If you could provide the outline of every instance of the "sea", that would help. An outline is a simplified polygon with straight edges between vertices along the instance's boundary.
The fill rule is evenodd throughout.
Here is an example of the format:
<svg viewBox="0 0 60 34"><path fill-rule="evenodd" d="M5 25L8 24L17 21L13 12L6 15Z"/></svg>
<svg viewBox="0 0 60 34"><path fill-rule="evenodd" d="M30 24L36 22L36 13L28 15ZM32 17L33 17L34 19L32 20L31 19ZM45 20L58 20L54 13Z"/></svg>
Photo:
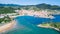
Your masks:
<svg viewBox="0 0 60 34"><path fill-rule="evenodd" d="M16 27L11 29L12 30L9 30L1 34L60 34L60 32L57 31L53 29L49 28L45 28L37 27L38 24L45 23L55 22L54 23L58 22L56 23L60 22L60 15L52 15L56 18L52 19L48 18L37 17L31 16L20 16L15 18L16 22Z"/></svg>

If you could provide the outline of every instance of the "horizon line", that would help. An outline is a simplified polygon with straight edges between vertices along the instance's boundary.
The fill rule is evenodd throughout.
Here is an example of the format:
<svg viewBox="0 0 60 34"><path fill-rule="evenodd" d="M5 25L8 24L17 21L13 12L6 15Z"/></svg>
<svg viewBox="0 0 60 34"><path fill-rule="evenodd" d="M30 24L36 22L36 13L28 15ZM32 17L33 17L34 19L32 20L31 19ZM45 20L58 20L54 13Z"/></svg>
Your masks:
<svg viewBox="0 0 60 34"><path fill-rule="evenodd" d="M39 4L14 4L16 5L34 5L45 4L52 5L53 7L53 4L43 3L37 3ZM0 3L1 4L13 4L15 3ZM56 5L59 6L60 6L60 5Z"/></svg>

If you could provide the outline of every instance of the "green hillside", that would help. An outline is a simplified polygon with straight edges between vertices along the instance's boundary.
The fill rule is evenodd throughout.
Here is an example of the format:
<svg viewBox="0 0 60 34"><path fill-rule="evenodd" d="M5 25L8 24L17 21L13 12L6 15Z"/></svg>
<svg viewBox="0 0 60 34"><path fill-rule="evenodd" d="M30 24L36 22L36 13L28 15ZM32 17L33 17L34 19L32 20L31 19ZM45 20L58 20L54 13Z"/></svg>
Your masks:
<svg viewBox="0 0 60 34"><path fill-rule="evenodd" d="M43 3L43 4L31 5L22 5L10 4L0 4L0 14L13 13L15 13L14 9L15 10L19 10L23 9L28 10L34 10L37 11L44 10L48 9L46 10L51 11L55 10L60 11L60 6L55 5L51 5Z"/></svg>

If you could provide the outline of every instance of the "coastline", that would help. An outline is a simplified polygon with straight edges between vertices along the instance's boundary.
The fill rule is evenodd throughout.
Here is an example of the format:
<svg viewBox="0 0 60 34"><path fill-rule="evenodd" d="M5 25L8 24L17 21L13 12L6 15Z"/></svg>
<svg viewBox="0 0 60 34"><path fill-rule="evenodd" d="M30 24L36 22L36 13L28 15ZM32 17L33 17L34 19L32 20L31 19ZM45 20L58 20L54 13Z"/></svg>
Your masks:
<svg viewBox="0 0 60 34"><path fill-rule="evenodd" d="M42 17L42 18L51 18L52 19L54 18L54 16L47 16L48 14L47 15L43 15L47 13L43 12L41 13L41 12L31 12L31 13L30 12L27 12L27 13L29 16L34 16L35 15L36 17ZM12 20L10 23L4 25L6 25L0 26L0 32L3 32L6 31L12 28L14 26L15 23L15 20ZM24 10L22 14L20 14L20 12L19 12L19 15L16 16L9 16L10 18L14 18L18 16L24 16L25 13L24 13ZM44 27L44 28L52 28L56 30L59 30L57 28L51 27L50 26L42 26L41 24L39 27ZM43 13L44 13L44 14Z"/></svg>
<svg viewBox="0 0 60 34"><path fill-rule="evenodd" d="M27 10L19 10L17 13L20 15L24 15L22 16L27 15L37 17L47 18L54 19L55 17L51 15L50 16L50 12L44 11L39 11Z"/></svg>
<svg viewBox="0 0 60 34"><path fill-rule="evenodd" d="M48 25L49 26L43 26L42 24L40 24L36 26L40 27L45 28L51 28L60 32L60 30L59 29Z"/></svg>
<svg viewBox="0 0 60 34"><path fill-rule="evenodd" d="M4 32L12 28L13 28L13 27L15 24L16 23L15 20L10 21L12 22L6 24L2 26L0 26L0 32Z"/></svg>

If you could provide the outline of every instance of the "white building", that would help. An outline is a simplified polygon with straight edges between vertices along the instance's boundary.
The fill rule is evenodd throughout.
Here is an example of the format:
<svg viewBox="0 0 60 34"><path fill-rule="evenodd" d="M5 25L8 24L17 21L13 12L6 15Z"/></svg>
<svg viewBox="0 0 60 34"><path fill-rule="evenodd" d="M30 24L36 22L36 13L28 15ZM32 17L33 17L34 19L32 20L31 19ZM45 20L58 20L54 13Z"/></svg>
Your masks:
<svg viewBox="0 0 60 34"><path fill-rule="evenodd" d="M4 16L0 16L0 18L4 18Z"/></svg>

